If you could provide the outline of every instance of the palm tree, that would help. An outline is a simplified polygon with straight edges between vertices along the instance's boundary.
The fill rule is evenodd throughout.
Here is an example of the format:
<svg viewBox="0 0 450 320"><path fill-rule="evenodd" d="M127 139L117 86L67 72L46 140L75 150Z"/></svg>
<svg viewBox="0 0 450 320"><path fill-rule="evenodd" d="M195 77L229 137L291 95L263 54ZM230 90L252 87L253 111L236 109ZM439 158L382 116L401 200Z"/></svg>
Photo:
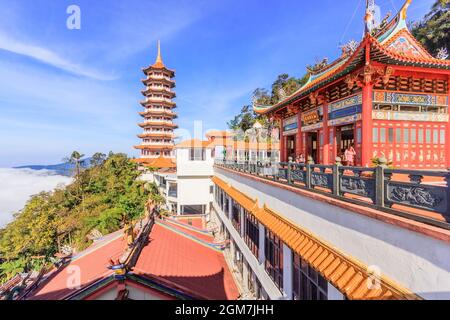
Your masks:
<svg viewBox="0 0 450 320"><path fill-rule="evenodd" d="M63 161L65 161L67 163L74 164L75 166L76 173L76 177L78 177L80 173L81 165L83 162L83 160L81 160L84 156L84 154L82 154L77 151L73 151L70 157L64 158Z"/></svg>

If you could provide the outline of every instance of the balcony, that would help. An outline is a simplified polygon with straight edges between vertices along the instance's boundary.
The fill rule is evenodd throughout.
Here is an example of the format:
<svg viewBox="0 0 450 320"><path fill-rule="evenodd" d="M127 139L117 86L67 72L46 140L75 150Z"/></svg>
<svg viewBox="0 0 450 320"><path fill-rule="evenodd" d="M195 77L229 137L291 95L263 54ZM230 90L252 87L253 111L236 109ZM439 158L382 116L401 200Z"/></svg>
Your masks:
<svg viewBox="0 0 450 320"><path fill-rule="evenodd" d="M450 171L423 171L392 169L381 166L369 168L365 167L348 167L338 164L326 166L322 165L287 163L273 163L216 161L216 167L254 177L262 181L270 181L273 185L284 186L301 190L305 190L349 203L385 212L440 228L450 230L450 214L449 210L450 200Z"/></svg>

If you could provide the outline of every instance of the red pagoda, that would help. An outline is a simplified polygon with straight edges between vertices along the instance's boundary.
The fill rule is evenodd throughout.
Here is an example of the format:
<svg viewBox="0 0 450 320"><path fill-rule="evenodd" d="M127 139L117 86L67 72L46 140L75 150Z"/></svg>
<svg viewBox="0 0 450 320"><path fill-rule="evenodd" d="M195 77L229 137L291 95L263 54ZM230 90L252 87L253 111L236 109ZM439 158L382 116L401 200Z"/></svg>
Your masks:
<svg viewBox="0 0 450 320"><path fill-rule="evenodd" d="M341 156L349 146L353 145L356 152L355 166L371 166L372 159L383 157L391 161L395 167L414 169L440 169L450 167L449 90L450 61L443 57L434 58L414 37L408 29L406 21L407 10L412 0L407 0L396 16L391 19L387 17L379 24L374 23L374 1L367 1L366 30L362 41L358 43L353 41L342 47L342 55L331 64L325 59L320 63L308 68L309 80L297 92L283 99L273 106L259 106L255 104L254 109L257 113L269 116L272 120L280 123L281 160L286 161L301 154L312 157L315 163L333 164L337 156Z"/></svg>
<svg viewBox="0 0 450 320"><path fill-rule="evenodd" d="M143 122L138 125L145 130L138 137L142 139L142 143L134 148L141 150L141 157L136 161L145 165L159 168L166 167L174 167L175 165L172 160L174 157L174 130L178 127L172 120L178 116L173 110L177 106L172 100L176 95L173 89L176 83L173 79L175 75L175 71L167 68L164 64L161 57L160 43L158 40L158 52L156 62L143 70L147 78L142 81L146 87L141 93L146 97L140 104L146 109L139 114L144 118Z"/></svg>

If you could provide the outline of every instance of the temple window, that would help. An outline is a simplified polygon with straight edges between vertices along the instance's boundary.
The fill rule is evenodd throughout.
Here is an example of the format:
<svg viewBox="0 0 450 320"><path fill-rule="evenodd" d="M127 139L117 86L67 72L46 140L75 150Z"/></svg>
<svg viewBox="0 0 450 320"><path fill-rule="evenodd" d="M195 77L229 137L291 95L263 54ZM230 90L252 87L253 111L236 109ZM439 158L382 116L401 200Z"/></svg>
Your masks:
<svg viewBox="0 0 450 320"><path fill-rule="evenodd" d="M326 279L321 276L316 270L297 254L293 255L293 300L327 300L328 283Z"/></svg>
<svg viewBox="0 0 450 320"><path fill-rule="evenodd" d="M232 204L232 223L237 232L240 233L240 229L241 223L240 214L241 208L239 204L235 201L233 199Z"/></svg>
<svg viewBox="0 0 450 320"><path fill-rule="evenodd" d="M202 148L191 148L189 154L189 160L192 161L205 161L206 159L206 150Z"/></svg>
<svg viewBox="0 0 450 320"><path fill-rule="evenodd" d="M283 289L283 244L281 240L272 232L266 228L265 241L265 269L268 274L278 288L281 290Z"/></svg>
<svg viewBox="0 0 450 320"><path fill-rule="evenodd" d="M259 225L258 221L254 215L245 210L244 213L245 233L244 238L247 245L253 254L257 257L258 257L259 245Z"/></svg>

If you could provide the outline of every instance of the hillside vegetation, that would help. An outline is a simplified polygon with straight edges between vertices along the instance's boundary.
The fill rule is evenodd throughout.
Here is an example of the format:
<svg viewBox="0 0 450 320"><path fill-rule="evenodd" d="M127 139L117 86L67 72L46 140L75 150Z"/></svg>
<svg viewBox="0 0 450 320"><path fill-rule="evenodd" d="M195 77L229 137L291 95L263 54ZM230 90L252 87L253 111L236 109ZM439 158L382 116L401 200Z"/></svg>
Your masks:
<svg viewBox="0 0 450 320"><path fill-rule="evenodd" d="M143 214L145 205L150 193L145 187L144 183L136 180L139 174L135 165L123 154L111 154L107 157L102 154L96 154L91 160L91 167L84 170L80 168L76 170L73 183L64 188L60 188L52 192L43 192L31 198L22 211L16 214L14 221L0 231L0 283L5 281L20 272L38 269L42 264L48 262L65 245L81 251L92 243L89 236L94 230L105 234L119 230L123 221L136 219ZM75 164L80 163L80 153L73 152L71 159Z"/></svg>

